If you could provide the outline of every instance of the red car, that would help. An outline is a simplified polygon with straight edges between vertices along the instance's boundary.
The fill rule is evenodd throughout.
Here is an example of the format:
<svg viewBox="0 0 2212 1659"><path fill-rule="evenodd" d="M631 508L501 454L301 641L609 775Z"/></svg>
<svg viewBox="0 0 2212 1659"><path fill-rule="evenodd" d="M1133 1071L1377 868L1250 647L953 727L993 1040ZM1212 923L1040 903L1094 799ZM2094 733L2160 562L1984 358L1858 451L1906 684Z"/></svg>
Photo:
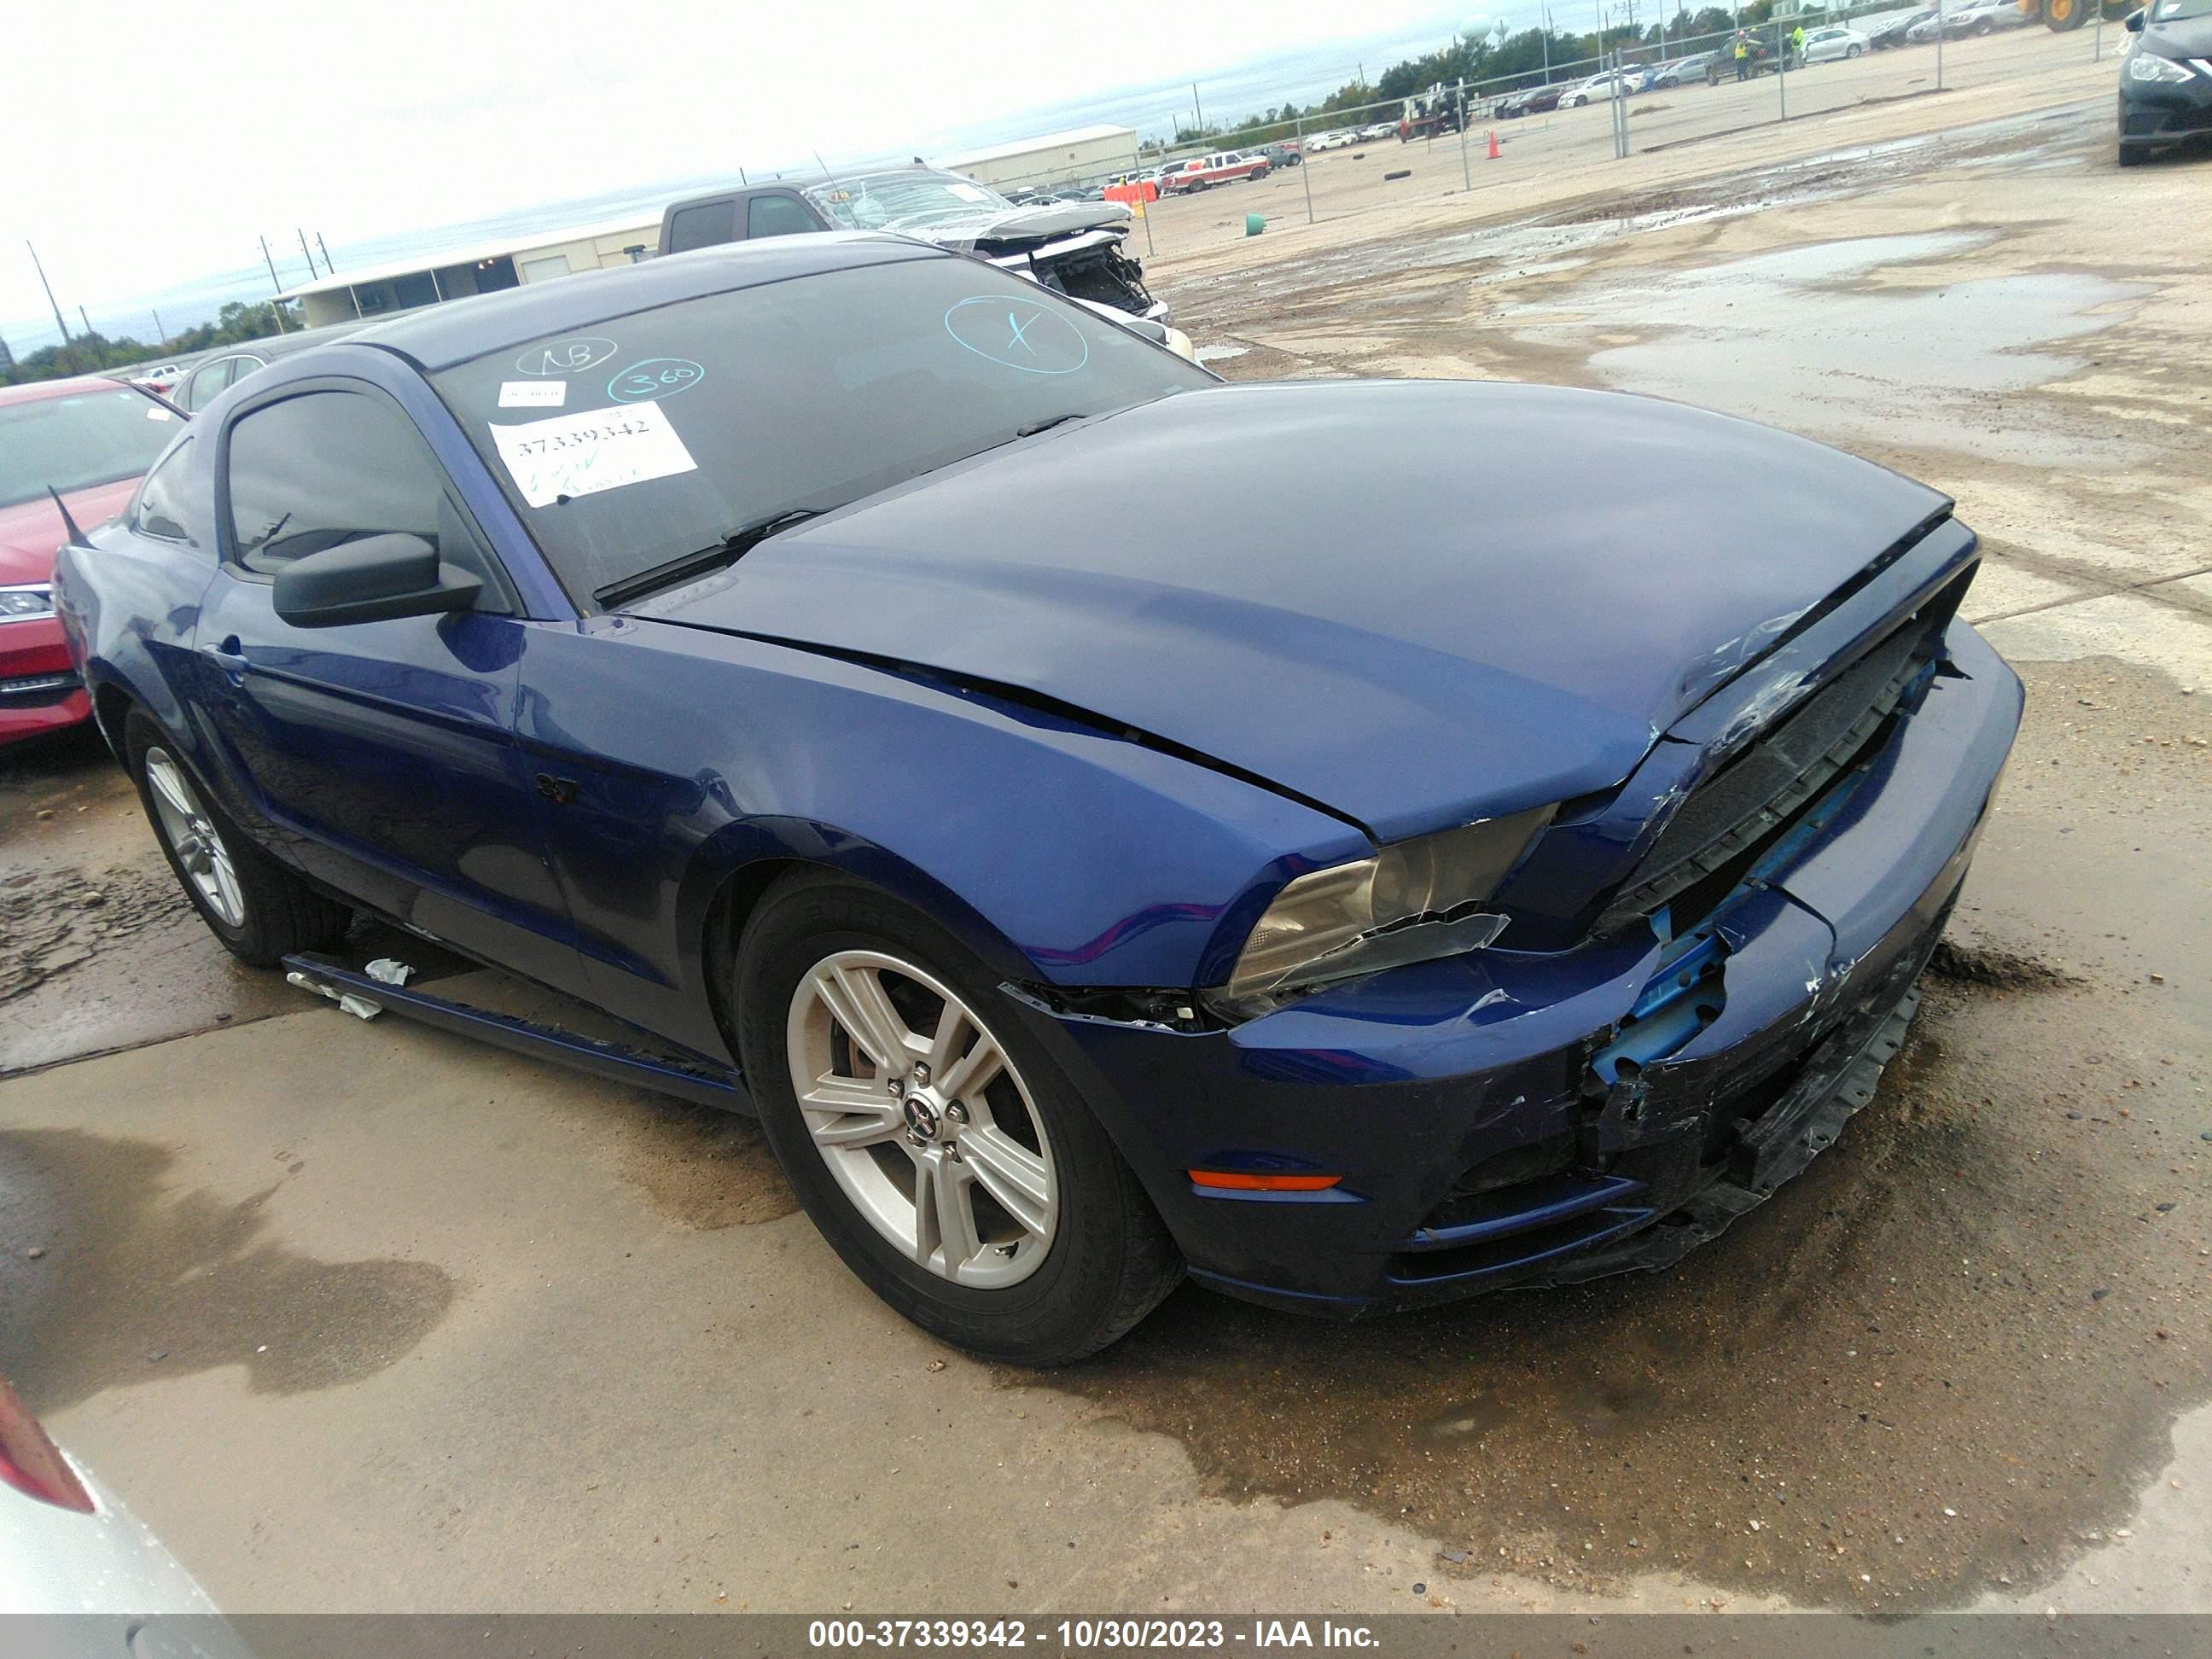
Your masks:
<svg viewBox="0 0 2212 1659"><path fill-rule="evenodd" d="M52 600L52 579L56 554L67 532L50 489L58 492L76 522L87 529L124 511L142 477L183 425L183 418L147 391L102 377L84 377L0 387L0 745L79 723L89 714L89 701L70 662Z"/></svg>
<svg viewBox="0 0 2212 1659"><path fill-rule="evenodd" d="M1267 177L1271 167L1265 156L1227 150L1194 159L1166 174L1159 182L1163 193L1179 194L1206 189L1214 185Z"/></svg>

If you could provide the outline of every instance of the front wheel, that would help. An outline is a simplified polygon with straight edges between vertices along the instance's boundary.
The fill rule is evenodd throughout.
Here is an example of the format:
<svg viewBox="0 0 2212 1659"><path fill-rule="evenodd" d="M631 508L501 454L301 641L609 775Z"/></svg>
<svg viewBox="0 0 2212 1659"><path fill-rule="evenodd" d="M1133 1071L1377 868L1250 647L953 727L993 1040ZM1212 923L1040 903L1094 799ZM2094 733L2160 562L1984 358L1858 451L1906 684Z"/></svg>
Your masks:
<svg viewBox="0 0 2212 1659"><path fill-rule="evenodd" d="M746 928L737 974L738 1022L744 1070L771 1146L807 1212L847 1265L886 1303L926 1330L987 1357L1038 1367L1068 1363L1109 1345L1147 1314L1179 1279L1182 1264L1141 1187L1071 1082L1027 1028L984 963L931 920L875 889L823 872L790 878L763 898Z"/></svg>
<svg viewBox="0 0 2212 1659"><path fill-rule="evenodd" d="M250 841L213 801L157 724L143 714L132 713L124 732L128 765L155 836L190 902L226 950L252 966L271 968L293 951L327 949L339 943L350 922L349 910L324 896Z"/></svg>
<svg viewBox="0 0 2212 1659"><path fill-rule="evenodd" d="M1863 49L1860 46L1854 45L1848 48L1845 55L1847 58L1855 59L1862 56Z"/></svg>

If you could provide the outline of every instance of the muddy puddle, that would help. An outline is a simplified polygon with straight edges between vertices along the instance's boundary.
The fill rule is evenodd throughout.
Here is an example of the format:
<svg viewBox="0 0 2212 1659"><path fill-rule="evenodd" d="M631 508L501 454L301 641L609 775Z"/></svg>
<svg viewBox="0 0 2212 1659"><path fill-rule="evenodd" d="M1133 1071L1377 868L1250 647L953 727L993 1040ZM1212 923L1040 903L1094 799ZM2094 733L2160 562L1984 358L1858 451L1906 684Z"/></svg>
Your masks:
<svg viewBox="0 0 2212 1659"><path fill-rule="evenodd" d="M1659 395L1783 426L1816 429L1835 441L1954 452L2021 465L2118 465L2136 457L2136 448L2110 432L2081 432L2057 421L2022 421L2004 401L2078 372L2085 356L2068 346L2125 323L2132 301L2148 290L2081 272L2016 273L1959 281L1915 277L1915 265L1962 259L1994 244L1995 232L1956 230L1819 242L1686 270L1661 271L1577 290L1566 309L1550 302L1507 307L1500 319L1532 343L1554 345L1613 338L1622 330L1644 337L1592 352L1587 368L1607 386Z"/></svg>
<svg viewBox="0 0 2212 1659"><path fill-rule="evenodd" d="M170 1183L173 1154L155 1144L62 1129L0 1133L0 1369L40 1414L52 1413L109 1387L149 1382L225 1366L240 1366L252 1391L284 1394L333 1388L368 1377L405 1356L441 1321L458 1292L453 1279L432 1263L402 1259L321 1261L269 1238L269 1199L307 1165L285 1147L271 1149L267 1186L237 1202Z"/></svg>

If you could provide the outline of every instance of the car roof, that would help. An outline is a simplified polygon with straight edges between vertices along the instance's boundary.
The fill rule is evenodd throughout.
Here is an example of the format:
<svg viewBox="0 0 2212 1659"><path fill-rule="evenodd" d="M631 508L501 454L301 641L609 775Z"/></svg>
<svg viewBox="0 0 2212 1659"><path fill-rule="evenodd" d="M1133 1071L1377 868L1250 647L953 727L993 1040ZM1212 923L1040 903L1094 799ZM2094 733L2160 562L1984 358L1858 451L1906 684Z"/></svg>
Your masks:
<svg viewBox="0 0 2212 1659"><path fill-rule="evenodd" d="M955 255L917 240L874 232L830 232L745 241L647 259L634 265L582 273L422 307L352 333L349 342L379 345L409 357L426 371L435 372L505 348L553 335L587 329L612 319L709 295L869 265Z"/></svg>
<svg viewBox="0 0 2212 1659"><path fill-rule="evenodd" d="M127 383L115 375L101 374L31 382L0 387L0 406L24 404L99 390L125 389Z"/></svg>

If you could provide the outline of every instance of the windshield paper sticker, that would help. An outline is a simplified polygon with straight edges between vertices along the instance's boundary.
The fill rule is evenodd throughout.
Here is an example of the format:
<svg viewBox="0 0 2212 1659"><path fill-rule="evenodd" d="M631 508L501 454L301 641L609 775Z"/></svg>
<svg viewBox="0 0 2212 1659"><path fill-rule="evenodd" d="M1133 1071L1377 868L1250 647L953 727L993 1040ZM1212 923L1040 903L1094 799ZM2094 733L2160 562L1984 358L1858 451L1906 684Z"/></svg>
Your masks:
<svg viewBox="0 0 2212 1659"><path fill-rule="evenodd" d="M521 374L535 376L572 374L592 368L612 357L619 349L615 341L601 337L579 337L533 346L516 358L515 368Z"/></svg>
<svg viewBox="0 0 2212 1659"><path fill-rule="evenodd" d="M976 204L988 203L989 198L987 192L971 184L949 183L945 187L948 192L963 201Z"/></svg>
<svg viewBox="0 0 2212 1659"><path fill-rule="evenodd" d="M964 348L999 365L1032 374L1060 375L1078 372L1088 364L1088 343L1083 333L1057 308L1004 294L963 299L948 309L944 320L948 333Z"/></svg>
<svg viewBox="0 0 2212 1659"><path fill-rule="evenodd" d="M501 408L530 407L557 408L564 405L568 382L562 380L542 379L530 380L501 382L498 404Z"/></svg>
<svg viewBox="0 0 2212 1659"><path fill-rule="evenodd" d="M696 464L658 404L643 403L622 409L585 411L518 425L492 425L490 430L500 454L526 503L543 508L560 501L696 470Z"/></svg>
<svg viewBox="0 0 2212 1659"><path fill-rule="evenodd" d="M658 400L692 388L705 378L703 367L690 360L670 358L654 358L643 361L621 371L608 383L608 397L620 403Z"/></svg>

